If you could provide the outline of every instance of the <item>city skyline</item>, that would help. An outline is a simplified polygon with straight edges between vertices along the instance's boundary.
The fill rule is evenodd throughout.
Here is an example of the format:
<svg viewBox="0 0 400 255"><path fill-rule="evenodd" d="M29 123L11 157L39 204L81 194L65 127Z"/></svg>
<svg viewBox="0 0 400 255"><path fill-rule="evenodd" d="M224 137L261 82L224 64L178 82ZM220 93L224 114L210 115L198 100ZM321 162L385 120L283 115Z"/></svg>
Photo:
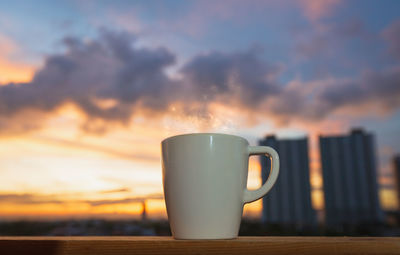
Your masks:
<svg viewBox="0 0 400 255"><path fill-rule="evenodd" d="M165 217L165 204L159 197L162 192L160 157L160 141L169 136L193 132L219 132L240 135L255 146L260 138L269 133L285 139L309 137L310 182L314 209L321 210L324 205L318 143L319 136L346 133L351 127L363 127L376 135L380 196L384 209L396 209L397 204L391 157L400 152L400 86L400 26L399 1L328 0L323 2L315 0L273 1L233 1L228 5L222 1L185 1L175 0L166 2L132 1L0 1L0 218L109 217L132 217L141 213L141 199L151 196L146 205L148 217ZM261 186L260 174L261 167L253 156L250 160L249 189ZM261 200L245 206L245 215L259 217L261 210Z"/></svg>
<svg viewBox="0 0 400 255"><path fill-rule="evenodd" d="M143 218L144 209L147 219L147 207L148 203L152 207L154 211L150 214L152 218L166 218L166 213L165 209L158 209L164 207L163 193L155 193L153 194L136 197L131 197L122 199L73 199L68 202L75 204L86 204L92 206L107 206L112 212L99 213L95 211L93 214L78 213L67 215L53 215L49 218L48 214L36 214L17 215L10 217L7 215L2 219L10 219L19 218L49 220L61 218L87 218L96 217L112 219L116 219ZM281 149L285 148L291 144L297 144L306 151L300 153L308 156L300 159L308 164L304 171L309 171L309 166L313 165L309 162L308 141L308 137L292 138L278 138L272 135L267 135L263 140L259 140L259 145L270 146L278 150L282 160L281 165L281 170L286 170L290 161L294 160L292 157L293 152L283 155ZM281 214L275 221L267 218L268 213L261 208L257 216L257 209L247 209L247 217L258 217L265 222L284 224L299 224L305 226L311 226L316 223L316 211L309 216L313 219L307 219L305 223L299 219L297 220L288 216L286 217L288 221L284 221ZM0 199L7 201L15 199L23 204L25 202L30 205L45 204L53 204L63 203L63 200L57 200L57 196L44 196L35 201L35 197L30 194L1 194ZM250 158L249 165L254 170L258 168L261 173L260 184L264 182L267 177L267 171L263 167L269 168L269 164L265 158L261 158L260 163L253 158ZM123 193L132 191L130 188L122 188L118 189L104 190L99 192L104 198L104 194ZM322 211L326 213L327 207L319 205L320 201L316 201L316 194L314 194L311 210ZM346 133L323 136L318 137L324 141L328 139L343 138ZM318 186L310 189L310 193L321 192L323 196L327 196L323 187ZM378 197L378 205L390 210L400 210L397 206L386 206ZM129 211L118 212L118 204L129 204ZM271 194L258 202L260 206L267 201L271 200ZM377 189L378 193L386 187L378 184ZM287 190L280 188L282 193L290 196ZM396 164L393 164L393 171L396 177ZM358 132L359 128L352 129L352 134ZM394 163L398 162L398 156L394 156ZM309 184L312 184L312 177L308 176ZM281 176L276 185L279 186L282 178ZM270 203L266 203L265 207L273 205ZM276 201L279 197L272 194ZM396 185L394 192L399 192ZM159 207L154 210L154 204ZM296 166L297 170L303 166ZM292 185L291 190L297 185ZM398 201L392 201L397 205ZM320 145L320 150L324 147ZM377 175L376 180L380 180ZM301 206L306 206L306 202ZM274 188L272 193L277 190ZM382 195L377 194L382 198ZM320 163L323 163L321 159ZM117 204L117 210L115 207ZM272 209L270 207L268 211ZM325 223L325 220L321 222ZM395 181L397 185L399 184ZM306 193L302 195L307 195Z"/></svg>

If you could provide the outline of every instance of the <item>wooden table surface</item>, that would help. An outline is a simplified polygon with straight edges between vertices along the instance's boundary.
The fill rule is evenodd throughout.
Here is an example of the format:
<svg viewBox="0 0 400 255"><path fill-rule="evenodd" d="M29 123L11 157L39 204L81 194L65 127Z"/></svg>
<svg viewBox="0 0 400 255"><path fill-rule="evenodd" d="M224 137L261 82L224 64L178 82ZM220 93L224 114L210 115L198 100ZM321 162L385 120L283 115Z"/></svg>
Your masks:
<svg viewBox="0 0 400 255"><path fill-rule="evenodd" d="M382 238L378 237L242 237L232 240L175 240L170 237L0 237L0 255L17 254L105 254L200 254L325 254L400 254L400 237L386 237Z"/></svg>

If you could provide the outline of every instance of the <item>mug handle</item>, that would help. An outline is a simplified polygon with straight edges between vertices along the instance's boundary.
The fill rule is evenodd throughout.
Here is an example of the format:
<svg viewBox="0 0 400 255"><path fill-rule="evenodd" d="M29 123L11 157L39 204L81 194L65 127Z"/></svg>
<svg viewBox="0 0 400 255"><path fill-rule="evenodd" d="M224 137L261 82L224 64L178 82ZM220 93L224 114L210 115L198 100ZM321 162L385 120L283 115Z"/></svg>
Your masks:
<svg viewBox="0 0 400 255"><path fill-rule="evenodd" d="M267 180L259 189L255 190L249 190L246 188L244 192L244 203L249 203L255 201L259 199L268 193L275 183L277 179L279 172L279 156L277 152L272 148L268 146L248 146L248 152L249 156L254 155L268 155L271 159L271 165L272 165L269 176Z"/></svg>

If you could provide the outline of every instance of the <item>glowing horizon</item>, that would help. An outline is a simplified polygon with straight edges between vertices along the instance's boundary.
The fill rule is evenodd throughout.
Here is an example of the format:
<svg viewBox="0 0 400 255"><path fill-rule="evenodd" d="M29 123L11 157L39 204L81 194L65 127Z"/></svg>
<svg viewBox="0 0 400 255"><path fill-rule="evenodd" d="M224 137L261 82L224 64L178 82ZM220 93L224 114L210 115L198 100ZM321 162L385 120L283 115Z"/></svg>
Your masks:
<svg viewBox="0 0 400 255"><path fill-rule="evenodd" d="M399 207L394 188L392 157L400 152L400 86L400 15L392 10L399 9L400 2L387 0L384 6L374 2L331 0L323 4L315 0L296 0L289 3L278 1L234 1L229 5L216 1L173 1L155 4L149 1L85 2L45 0L38 5L35 1L0 3L0 218L26 218L33 219L81 217L138 217L141 212L141 200L148 198L149 217L166 217L162 196L162 183L160 159L160 142L165 138L177 134L197 132L219 132L243 136L253 145L267 133L287 138L308 136L313 209L322 210L324 206L318 136L347 133L353 127L362 127L375 134L380 201L384 209L391 210ZM257 158L251 157L248 185L253 190L261 185L260 168ZM259 217L261 208L261 200L245 206L245 216ZM359 16L351 15L356 9Z"/></svg>

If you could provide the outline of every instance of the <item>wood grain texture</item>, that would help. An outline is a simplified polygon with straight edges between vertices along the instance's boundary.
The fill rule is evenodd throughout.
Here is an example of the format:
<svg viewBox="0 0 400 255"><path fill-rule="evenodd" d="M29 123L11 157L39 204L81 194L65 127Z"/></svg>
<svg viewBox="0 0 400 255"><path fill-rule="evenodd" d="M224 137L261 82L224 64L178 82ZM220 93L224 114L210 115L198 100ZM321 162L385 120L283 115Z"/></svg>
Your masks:
<svg viewBox="0 0 400 255"><path fill-rule="evenodd" d="M170 237L0 237L0 255L17 254L95 254L101 255L132 254L400 254L400 238L350 237L241 237L237 239L229 240L210 240L206 241L180 240L175 240Z"/></svg>

